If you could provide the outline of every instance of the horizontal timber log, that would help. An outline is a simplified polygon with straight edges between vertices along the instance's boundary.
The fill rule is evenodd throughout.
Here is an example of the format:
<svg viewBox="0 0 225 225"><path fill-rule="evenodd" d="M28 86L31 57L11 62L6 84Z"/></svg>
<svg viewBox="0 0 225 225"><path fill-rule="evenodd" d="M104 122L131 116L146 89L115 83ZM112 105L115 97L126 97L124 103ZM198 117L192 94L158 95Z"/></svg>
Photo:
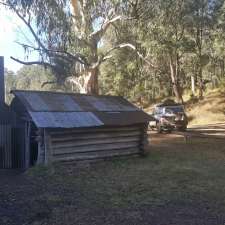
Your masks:
<svg viewBox="0 0 225 225"><path fill-rule="evenodd" d="M61 155L57 155L53 157L53 161L62 161L85 160L89 160L105 158L109 158L119 156L126 156L130 155L139 154L139 149L137 148L126 148L128 149L123 149L123 151L113 150L109 152L110 151L92 152L88 152L73 154Z"/></svg>
<svg viewBox="0 0 225 225"><path fill-rule="evenodd" d="M108 132L129 131L140 131L140 126L130 126L128 127L111 127L105 128L101 127L97 128L93 128L77 129L59 129L56 131L55 129L53 130L50 129L49 131L51 135L60 135L64 134L79 133L83 133L104 132Z"/></svg>
<svg viewBox="0 0 225 225"><path fill-rule="evenodd" d="M132 137L139 136L141 135L141 131L132 131L126 132L128 131L120 131L122 132L117 131L119 132L114 132L96 133L94 132L78 134L79 133L62 134L55 136L57 135L52 135L52 137L51 139L53 143L63 142L66 141L79 140L96 139L110 138L121 137Z"/></svg>
<svg viewBox="0 0 225 225"><path fill-rule="evenodd" d="M53 149L54 148L59 148L72 147L85 146L97 144L103 145L101 144L110 144L123 143L136 142L140 141L140 136L135 136L133 137L124 137L120 138L116 137L117 138L110 138L94 139L78 140L74 140L62 142L52 142Z"/></svg>
<svg viewBox="0 0 225 225"><path fill-rule="evenodd" d="M76 147L69 147L57 148L56 146L52 146L53 148L53 155L67 154L76 153L88 152L97 151L106 151L107 149L108 153L111 149L112 150L120 149L120 152L122 152L124 148L139 148L140 144L139 142L131 142L127 143L117 143L113 144L95 145L84 146Z"/></svg>

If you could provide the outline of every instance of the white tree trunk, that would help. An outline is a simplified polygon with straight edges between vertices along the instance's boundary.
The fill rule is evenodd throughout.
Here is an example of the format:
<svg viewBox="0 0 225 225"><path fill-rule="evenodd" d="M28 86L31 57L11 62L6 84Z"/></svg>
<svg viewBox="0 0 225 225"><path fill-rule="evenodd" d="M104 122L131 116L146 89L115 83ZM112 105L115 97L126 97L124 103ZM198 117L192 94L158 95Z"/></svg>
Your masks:
<svg viewBox="0 0 225 225"><path fill-rule="evenodd" d="M192 94L195 95L195 78L192 74L191 79L191 86Z"/></svg>

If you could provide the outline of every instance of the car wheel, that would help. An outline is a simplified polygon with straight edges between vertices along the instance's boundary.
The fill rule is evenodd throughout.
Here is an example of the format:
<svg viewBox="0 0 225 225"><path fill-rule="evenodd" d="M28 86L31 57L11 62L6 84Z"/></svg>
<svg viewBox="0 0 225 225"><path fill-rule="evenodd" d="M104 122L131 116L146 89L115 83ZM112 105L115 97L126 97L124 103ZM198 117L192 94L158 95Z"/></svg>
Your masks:
<svg viewBox="0 0 225 225"><path fill-rule="evenodd" d="M158 133L162 133L162 128L160 123L157 123L156 125L157 131Z"/></svg>
<svg viewBox="0 0 225 225"><path fill-rule="evenodd" d="M185 132L187 130L187 126L185 125L183 126L180 128L179 127L179 131Z"/></svg>
<svg viewBox="0 0 225 225"><path fill-rule="evenodd" d="M154 127L149 125L149 130L152 130L153 132L154 128Z"/></svg>
<svg viewBox="0 0 225 225"><path fill-rule="evenodd" d="M167 132L170 133L172 132L172 129L168 129Z"/></svg>

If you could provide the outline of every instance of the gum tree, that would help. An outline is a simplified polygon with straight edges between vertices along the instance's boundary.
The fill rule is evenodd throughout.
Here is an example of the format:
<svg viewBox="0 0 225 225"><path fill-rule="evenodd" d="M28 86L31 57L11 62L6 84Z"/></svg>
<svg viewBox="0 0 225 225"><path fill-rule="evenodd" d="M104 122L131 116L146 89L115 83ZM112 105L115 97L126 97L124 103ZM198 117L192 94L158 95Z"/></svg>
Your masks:
<svg viewBox="0 0 225 225"><path fill-rule="evenodd" d="M112 1L108 0L103 1L93 0L48 0L44 1L40 0L7 0L5 3L24 23L28 27L31 34L35 40L33 44L24 43L20 43L26 51L37 51L40 56L40 60L31 62L11 57L16 61L23 64L28 65L36 64L51 68L56 77L58 83L63 84L67 82L74 84L79 91L85 93L98 94L99 90L98 84L99 70L100 65L108 59L112 57L112 52L118 49L125 48L133 49L139 56L143 58L141 54L137 52L135 46L131 43L127 42L123 43L119 43L111 48L103 52L98 51L104 43L103 38L109 28L125 21L131 19L127 13L130 7L136 7L139 0L129 1L116 0Z"/></svg>

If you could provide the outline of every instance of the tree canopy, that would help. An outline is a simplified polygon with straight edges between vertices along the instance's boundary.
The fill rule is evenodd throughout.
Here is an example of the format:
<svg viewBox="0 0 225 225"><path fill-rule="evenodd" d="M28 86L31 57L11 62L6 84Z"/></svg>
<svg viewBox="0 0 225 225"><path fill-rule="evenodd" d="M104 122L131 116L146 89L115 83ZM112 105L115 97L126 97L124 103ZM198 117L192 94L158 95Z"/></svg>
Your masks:
<svg viewBox="0 0 225 225"><path fill-rule="evenodd" d="M91 0L48 0L44 1L36 0L6 0L6 4L28 27L35 40L34 44L20 43L26 51L38 51L40 55L40 61L34 62L15 60L26 65L37 64L50 69L53 75L48 81L53 81L62 87L67 85L71 90L98 94L99 88L101 93L124 95L134 99L143 99L153 100L160 97L175 96L178 102L183 102L183 93L188 91L193 95L203 97L206 86L215 87L222 83L225 77L224 64L224 41L225 7L224 0L128 0L101 1Z"/></svg>

